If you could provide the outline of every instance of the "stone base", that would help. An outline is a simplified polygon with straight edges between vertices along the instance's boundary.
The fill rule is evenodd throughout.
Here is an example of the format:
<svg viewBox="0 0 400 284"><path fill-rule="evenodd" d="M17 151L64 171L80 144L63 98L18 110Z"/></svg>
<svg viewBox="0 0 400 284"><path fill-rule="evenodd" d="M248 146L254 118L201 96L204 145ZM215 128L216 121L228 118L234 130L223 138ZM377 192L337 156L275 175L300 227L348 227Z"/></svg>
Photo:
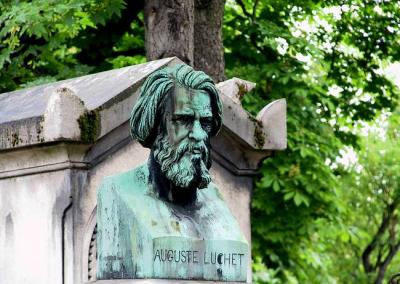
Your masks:
<svg viewBox="0 0 400 284"><path fill-rule="evenodd" d="M117 279L113 280L100 280L83 283L86 284L242 284L245 282L230 282L210 281L188 280L181 280L161 279Z"/></svg>

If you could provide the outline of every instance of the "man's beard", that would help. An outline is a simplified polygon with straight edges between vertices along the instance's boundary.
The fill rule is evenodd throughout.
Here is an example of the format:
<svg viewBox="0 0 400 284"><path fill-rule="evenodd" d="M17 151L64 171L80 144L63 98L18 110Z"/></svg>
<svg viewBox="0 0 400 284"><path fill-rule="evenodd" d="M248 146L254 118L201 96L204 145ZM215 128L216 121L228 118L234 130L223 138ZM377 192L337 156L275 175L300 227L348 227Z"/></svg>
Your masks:
<svg viewBox="0 0 400 284"><path fill-rule="evenodd" d="M206 188L211 181L211 177L208 170L211 165L209 150L204 142L192 142L187 139L180 142L178 146L175 147L170 144L167 135L159 134L154 143L153 154L156 161L160 165L161 170L168 180L170 180L176 187L184 188L195 187L201 189ZM194 158L193 149L199 149L201 154Z"/></svg>

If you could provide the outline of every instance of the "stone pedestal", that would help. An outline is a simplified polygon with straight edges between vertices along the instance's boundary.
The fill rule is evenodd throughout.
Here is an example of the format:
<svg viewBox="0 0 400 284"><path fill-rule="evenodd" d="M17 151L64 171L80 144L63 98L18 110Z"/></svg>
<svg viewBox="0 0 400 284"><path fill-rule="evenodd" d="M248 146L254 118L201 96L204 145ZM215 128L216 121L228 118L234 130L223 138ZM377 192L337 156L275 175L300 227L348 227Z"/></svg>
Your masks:
<svg viewBox="0 0 400 284"><path fill-rule="evenodd" d="M87 282L84 284L243 284L243 282L228 282L212 281L190 280L181 280L159 279L115 279L113 280L100 280Z"/></svg>
<svg viewBox="0 0 400 284"><path fill-rule="evenodd" d="M188 280L179 280L157 279L131 279L129 280L125 279L123 280L100 280L87 282L84 284L243 284L243 282L228 282L210 281Z"/></svg>

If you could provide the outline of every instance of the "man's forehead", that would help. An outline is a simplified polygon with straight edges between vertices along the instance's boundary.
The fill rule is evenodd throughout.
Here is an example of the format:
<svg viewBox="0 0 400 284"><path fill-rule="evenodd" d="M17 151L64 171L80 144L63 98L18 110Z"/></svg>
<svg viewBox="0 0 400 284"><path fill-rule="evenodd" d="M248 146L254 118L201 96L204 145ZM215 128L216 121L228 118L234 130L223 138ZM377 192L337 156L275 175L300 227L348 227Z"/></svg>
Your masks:
<svg viewBox="0 0 400 284"><path fill-rule="evenodd" d="M174 90L174 108L175 112L188 111L195 109L203 114L201 115L207 115L212 116L211 106L211 102L210 95L206 92L202 90L198 90L186 88L177 84Z"/></svg>

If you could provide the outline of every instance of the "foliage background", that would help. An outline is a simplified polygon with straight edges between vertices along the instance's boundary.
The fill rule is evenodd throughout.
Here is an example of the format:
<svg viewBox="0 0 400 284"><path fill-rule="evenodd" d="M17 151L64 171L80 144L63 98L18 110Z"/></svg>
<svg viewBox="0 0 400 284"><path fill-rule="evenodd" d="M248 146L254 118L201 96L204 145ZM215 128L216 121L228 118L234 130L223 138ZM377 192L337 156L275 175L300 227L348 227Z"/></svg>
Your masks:
<svg viewBox="0 0 400 284"><path fill-rule="evenodd" d="M379 283L378 272L385 258L400 242L398 223L400 164L399 116L399 90L386 75L386 68L400 59L400 5L395 1L366 0L292 1L270 0L227 0L223 28L227 77L237 76L257 83L257 89L243 98L242 103L250 113L255 114L270 101L284 97L288 104L288 149L263 162L255 184L252 207L252 222L254 269L254 280L258 283ZM143 1L104 0L24 1L2 0L0 6L0 93L30 86L145 62L143 10ZM396 252L384 274L387 280L400 269L400 258ZM372 268L368 272L363 261L363 252L377 239L369 258ZM386 216L391 220L381 234L379 230Z"/></svg>

